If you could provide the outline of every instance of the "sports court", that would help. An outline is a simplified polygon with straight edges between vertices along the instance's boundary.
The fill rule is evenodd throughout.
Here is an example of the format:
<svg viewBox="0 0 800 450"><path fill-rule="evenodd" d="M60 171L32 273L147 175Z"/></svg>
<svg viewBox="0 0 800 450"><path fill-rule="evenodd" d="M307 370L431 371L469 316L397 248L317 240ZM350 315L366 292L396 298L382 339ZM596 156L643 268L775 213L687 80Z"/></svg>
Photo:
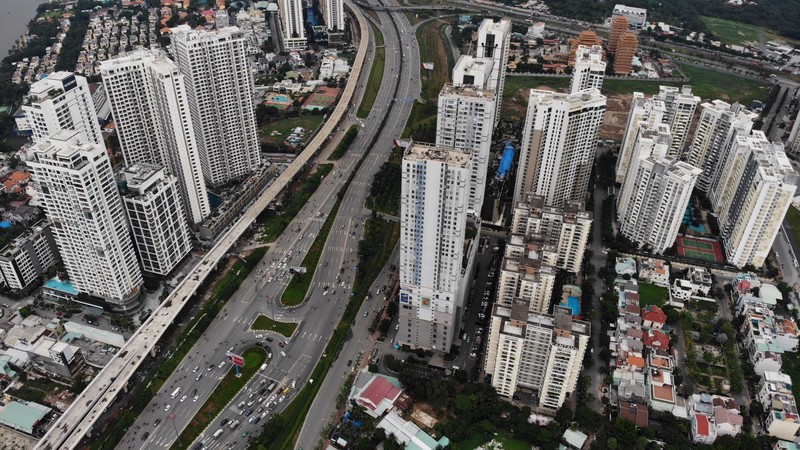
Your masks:
<svg viewBox="0 0 800 450"><path fill-rule="evenodd" d="M335 102L340 90L339 88L319 87L310 95L301 108L308 110L318 109L317 110L331 107Z"/></svg>
<svg viewBox="0 0 800 450"><path fill-rule="evenodd" d="M685 236L680 236L677 238L678 246L678 254L685 257L700 260L723 263L724 259L721 247L719 243L715 241L693 238Z"/></svg>

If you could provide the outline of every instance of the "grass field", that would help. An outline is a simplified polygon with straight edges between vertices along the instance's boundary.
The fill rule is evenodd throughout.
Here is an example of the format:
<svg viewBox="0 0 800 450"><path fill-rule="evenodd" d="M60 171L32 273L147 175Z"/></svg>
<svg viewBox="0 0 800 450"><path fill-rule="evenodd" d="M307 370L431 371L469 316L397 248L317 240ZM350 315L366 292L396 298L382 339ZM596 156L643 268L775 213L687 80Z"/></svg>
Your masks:
<svg viewBox="0 0 800 450"><path fill-rule="evenodd" d="M381 84L384 72L385 62L385 56L384 39L382 34L374 24L370 23L373 32L376 40L376 46L375 57L371 69L370 74L366 88L357 112L357 118L366 118L373 106Z"/></svg>
<svg viewBox="0 0 800 450"><path fill-rule="evenodd" d="M263 315L259 315L253 323L250 329L257 331L271 331L282 335L288 338L292 336L298 325L296 322L280 322Z"/></svg>
<svg viewBox="0 0 800 450"><path fill-rule="evenodd" d="M639 283L640 306L643 307L650 305L654 305L662 307L668 299L668 293L666 288L648 283Z"/></svg>
<svg viewBox="0 0 800 450"><path fill-rule="evenodd" d="M306 273L293 275L287 287L282 296L281 301L285 306L296 306L300 304L305 300L311 281L312 281L327 239L341 203L341 199L339 199L331 210L315 240L305 257L301 265L307 269Z"/></svg>
<svg viewBox="0 0 800 450"><path fill-rule="evenodd" d="M229 364L229 371L223 379L217 386L208 399L181 434L179 441L182 445L177 441L172 445L171 449L186 449L216 417L230 401L247 383L258 370L266 358L267 354L266 350L260 347L255 347L247 350L243 355L246 364L241 370L242 375L236 378L236 371Z"/></svg>
<svg viewBox="0 0 800 450"><path fill-rule="evenodd" d="M791 232L794 236L796 240L800 240L800 211L792 205L788 210L786 217L789 223Z"/></svg>
<svg viewBox="0 0 800 450"><path fill-rule="evenodd" d="M284 118L262 125L259 129L259 138L262 143L275 144L281 144L291 132L291 130L297 127L305 128L306 132L303 142L308 142L311 138L313 133L323 120L323 115L316 115L307 113L296 117ZM278 131L280 135L271 136L272 131Z"/></svg>
<svg viewBox="0 0 800 450"><path fill-rule="evenodd" d="M723 42L729 44L740 45L753 44L757 45L759 41L758 37L759 33L763 33L765 41L775 40L787 42L797 45L798 41L783 37L776 34L763 27L724 19L705 16L700 16L700 18L716 37Z"/></svg>

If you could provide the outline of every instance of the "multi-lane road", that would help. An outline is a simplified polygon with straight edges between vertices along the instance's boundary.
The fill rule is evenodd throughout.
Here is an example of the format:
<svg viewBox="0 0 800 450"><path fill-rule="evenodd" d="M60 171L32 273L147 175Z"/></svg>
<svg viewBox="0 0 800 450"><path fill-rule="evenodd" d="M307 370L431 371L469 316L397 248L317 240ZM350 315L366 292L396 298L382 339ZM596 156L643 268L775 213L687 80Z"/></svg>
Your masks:
<svg viewBox="0 0 800 450"><path fill-rule="evenodd" d="M176 432L185 427L231 367L224 356L232 347L236 353L262 339L255 336L264 334L273 338L269 344L273 357L265 371L258 373L250 384L219 416L198 440L207 448L242 447L246 439L241 435L257 433L264 423L249 423L246 414L239 415L238 405L244 400L246 410L257 410L269 403L270 398L260 395L249 396L253 391L260 392L263 378L282 386L301 388L308 380L349 299L355 270L357 246L367 213L363 206L373 176L388 157L394 140L400 136L411 110L412 102L402 100L415 98L419 93L418 53L415 45L404 47L385 12L386 20L378 26L384 34L386 49L384 78L372 112L362 122L364 126L345 157L336 163L335 168L281 236L271 247L259 265L245 281L223 312L200 339L187 358L165 383L159 392L117 448L163 448L171 446L177 438ZM365 151L370 153L360 167L342 201L314 277L307 302L294 309L283 308L279 300L289 280L288 268L300 265L335 202L337 193ZM278 347L279 336L250 329L251 323L261 314L299 323L298 329L285 348ZM414 34L400 14L404 22L398 28L406 41ZM234 431L220 423L225 419L242 421ZM292 399L291 394L266 417L281 410ZM180 387L182 392L173 399L170 394ZM366 83L368 74L365 70L361 83ZM224 432L215 438L213 434L220 429Z"/></svg>

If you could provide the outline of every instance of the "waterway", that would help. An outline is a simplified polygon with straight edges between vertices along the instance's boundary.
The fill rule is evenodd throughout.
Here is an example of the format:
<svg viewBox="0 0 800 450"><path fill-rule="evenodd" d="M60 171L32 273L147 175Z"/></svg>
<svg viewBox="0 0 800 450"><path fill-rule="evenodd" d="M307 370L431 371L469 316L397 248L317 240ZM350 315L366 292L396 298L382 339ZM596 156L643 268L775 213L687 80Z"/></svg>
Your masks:
<svg viewBox="0 0 800 450"><path fill-rule="evenodd" d="M0 59L6 56L16 40L27 30L27 25L35 16L38 5L43 2L39 0L0 0Z"/></svg>

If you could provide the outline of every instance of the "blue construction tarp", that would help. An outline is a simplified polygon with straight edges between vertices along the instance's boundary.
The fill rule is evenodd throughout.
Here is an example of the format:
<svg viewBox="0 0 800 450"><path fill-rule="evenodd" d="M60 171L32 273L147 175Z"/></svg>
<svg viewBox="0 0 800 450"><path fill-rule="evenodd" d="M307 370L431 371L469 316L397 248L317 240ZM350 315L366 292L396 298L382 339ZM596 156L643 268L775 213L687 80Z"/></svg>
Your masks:
<svg viewBox="0 0 800 450"><path fill-rule="evenodd" d="M515 154L515 150L512 143L509 141L506 146L503 152L497 174L497 178L503 178L510 172Z"/></svg>

